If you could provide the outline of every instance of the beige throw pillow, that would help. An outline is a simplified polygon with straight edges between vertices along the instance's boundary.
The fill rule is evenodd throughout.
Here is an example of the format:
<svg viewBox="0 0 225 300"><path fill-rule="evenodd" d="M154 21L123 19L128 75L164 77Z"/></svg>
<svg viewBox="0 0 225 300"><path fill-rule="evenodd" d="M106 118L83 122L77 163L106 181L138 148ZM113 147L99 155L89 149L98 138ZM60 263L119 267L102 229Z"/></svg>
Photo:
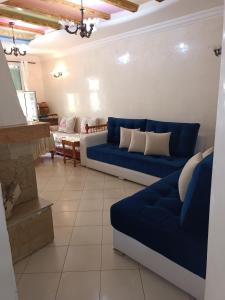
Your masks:
<svg viewBox="0 0 225 300"><path fill-rule="evenodd" d="M139 152L144 153L145 149L146 141L146 133L144 132L133 130L131 133L131 140L130 145L128 151L131 152Z"/></svg>
<svg viewBox="0 0 225 300"><path fill-rule="evenodd" d="M182 202L184 201L187 190L192 177L193 172L196 167L202 160L203 159L202 154L200 151L199 153L195 155L191 158L188 161L185 165L180 175L178 183L179 192L180 198Z"/></svg>
<svg viewBox="0 0 225 300"><path fill-rule="evenodd" d="M58 130L58 131L66 133L74 133L74 129L76 120L76 118L72 117L62 117L62 118L59 125Z"/></svg>
<svg viewBox="0 0 225 300"><path fill-rule="evenodd" d="M146 132L146 145L144 154L147 155L159 155L170 156L169 146L171 133L172 132L164 133Z"/></svg>
<svg viewBox="0 0 225 300"><path fill-rule="evenodd" d="M205 158L209 155L213 153L214 149L214 147L211 147L209 148L202 153L203 158Z"/></svg>
<svg viewBox="0 0 225 300"><path fill-rule="evenodd" d="M120 128L120 141L119 148L129 148L131 140L131 134L133 130L139 131L141 129L132 129L121 127Z"/></svg>

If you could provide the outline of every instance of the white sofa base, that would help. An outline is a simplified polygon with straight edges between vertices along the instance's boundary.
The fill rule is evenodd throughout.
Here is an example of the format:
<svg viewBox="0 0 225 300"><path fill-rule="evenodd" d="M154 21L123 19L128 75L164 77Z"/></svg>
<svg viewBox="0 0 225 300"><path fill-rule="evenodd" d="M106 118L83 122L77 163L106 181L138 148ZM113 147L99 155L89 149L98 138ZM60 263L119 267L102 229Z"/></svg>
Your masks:
<svg viewBox="0 0 225 300"><path fill-rule="evenodd" d="M182 267L153 250L147 247L136 240L114 229L113 234L113 245L115 249L127 255L144 266L148 268L173 284L186 292L197 299L200 300L204 299L205 280Z"/></svg>
<svg viewBox="0 0 225 300"><path fill-rule="evenodd" d="M144 185L148 186L156 182L161 179L157 177L149 175L139 172L128 169L114 165L109 164L87 158L86 162L86 166L93 169L112 175L116 176L120 178L125 179Z"/></svg>
<svg viewBox="0 0 225 300"><path fill-rule="evenodd" d="M83 135L81 138L80 148L81 152L81 165L112 175L135 182L141 184L148 186L159 180L160 180L160 178L135 171L114 165L105 163L98 161L90 159L87 156L87 148L93 146L94 146L107 143L107 132L105 131L88 135Z"/></svg>

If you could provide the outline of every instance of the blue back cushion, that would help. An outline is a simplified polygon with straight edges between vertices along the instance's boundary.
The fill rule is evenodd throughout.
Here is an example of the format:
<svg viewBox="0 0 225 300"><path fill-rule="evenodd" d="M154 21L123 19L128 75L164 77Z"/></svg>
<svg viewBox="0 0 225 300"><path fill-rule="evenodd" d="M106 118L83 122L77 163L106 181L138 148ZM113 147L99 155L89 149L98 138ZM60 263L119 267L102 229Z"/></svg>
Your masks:
<svg viewBox="0 0 225 300"><path fill-rule="evenodd" d="M139 127L141 131L145 131L146 125L146 119L129 119L117 118L109 117L108 120L108 143L117 144L121 143L120 142L120 127L123 127L133 129L139 129Z"/></svg>
<svg viewBox="0 0 225 300"><path fill-rule="evenodd" d="M202 160L202 162L195 168L186 194L181 212L180 222L182 227L186 230L194 233L199 232L208 232L209 210L210 203L211 183L212 173L213 157L213 153Z"/></svg>
<svg viewBox="0 0 225 300"><path fill-rule="evenodd" d="M164 122L151 120L147 120L146 129L146 131L152 131L157 133L172 132L170 140L170 153L172 156L183 157L191 157L194 153L194 151L200 126L200 124L196 123L186 123Z"/></svg>

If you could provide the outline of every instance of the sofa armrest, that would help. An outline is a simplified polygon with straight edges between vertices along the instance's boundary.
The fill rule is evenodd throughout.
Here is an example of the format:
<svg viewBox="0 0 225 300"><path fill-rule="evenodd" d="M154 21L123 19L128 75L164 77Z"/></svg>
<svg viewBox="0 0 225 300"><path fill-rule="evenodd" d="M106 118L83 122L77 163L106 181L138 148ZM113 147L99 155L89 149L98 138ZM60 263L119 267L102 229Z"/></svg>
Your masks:
<svg viewBox="0 0 225 300"><path fill-rule="evenodd" d="M102 132L94 133L89 134L81 135L80 142L80 154L81 164L82 166L86 166L87 156L87 148L89 147L107 143L107 131Z"/></svg>

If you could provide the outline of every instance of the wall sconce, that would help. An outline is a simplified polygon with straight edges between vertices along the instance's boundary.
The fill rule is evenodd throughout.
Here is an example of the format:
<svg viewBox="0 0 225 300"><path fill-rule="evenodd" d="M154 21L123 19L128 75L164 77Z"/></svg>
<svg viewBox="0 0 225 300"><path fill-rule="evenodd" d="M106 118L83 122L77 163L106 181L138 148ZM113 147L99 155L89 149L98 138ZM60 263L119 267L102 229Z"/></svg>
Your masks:
<svg viewBox="0 0 225 300"><path fill-rule="evenodd" d="M59 78L63 76L63 73L60 71L56 72L52 72L51 75L55 78Z"/></svg>
<svg viewBox="0 0 225 300"><path fill-rule="evenodd" d="M217 57L219 57L222 53L222 47L214 49L214 52Z"/></svg>

